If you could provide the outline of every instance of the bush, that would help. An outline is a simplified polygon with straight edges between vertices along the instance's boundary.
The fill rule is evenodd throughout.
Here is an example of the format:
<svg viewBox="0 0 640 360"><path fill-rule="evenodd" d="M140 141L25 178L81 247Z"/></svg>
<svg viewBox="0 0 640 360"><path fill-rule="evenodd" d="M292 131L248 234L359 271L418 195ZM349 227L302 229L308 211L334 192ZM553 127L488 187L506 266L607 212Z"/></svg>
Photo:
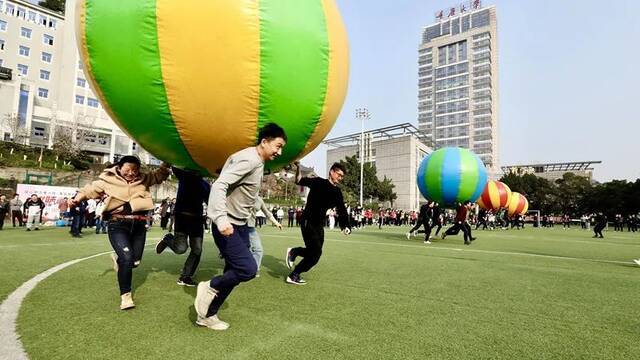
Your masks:
<svg viewBox="0 0 640 360"><path fill-rule="evenodd" d="M69 164L65 164L60 167L61 170L67 171L71 171L75 170L75 167L74 166Z"/></svg>

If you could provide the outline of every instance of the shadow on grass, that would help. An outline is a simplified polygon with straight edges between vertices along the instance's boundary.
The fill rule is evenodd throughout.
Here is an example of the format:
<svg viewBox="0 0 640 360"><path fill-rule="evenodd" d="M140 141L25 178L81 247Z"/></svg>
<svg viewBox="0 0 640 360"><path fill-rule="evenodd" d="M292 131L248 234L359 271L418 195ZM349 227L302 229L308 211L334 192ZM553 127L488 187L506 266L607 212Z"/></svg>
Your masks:
<svg viewBox="0 0 640 360"><path fill-rule="evenodd" d="M270 255L265 255L262 260L262 265L268 269L267 273L274 278L282 278L290 273L290 271L284 263L284 259L279 259L275 257Z"/></svg>

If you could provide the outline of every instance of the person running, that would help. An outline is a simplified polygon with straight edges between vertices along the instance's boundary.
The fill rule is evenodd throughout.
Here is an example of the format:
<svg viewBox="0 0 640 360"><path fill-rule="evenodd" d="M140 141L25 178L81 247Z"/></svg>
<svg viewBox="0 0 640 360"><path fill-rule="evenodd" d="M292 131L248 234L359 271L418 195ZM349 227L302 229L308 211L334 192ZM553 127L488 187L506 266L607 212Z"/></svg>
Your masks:
<svg viewBox="0 0 640 360"><path fill-rule="evenodd" d="M601 212L599 212L595 217L595 225L593 229L594 233L594 238L604 238L602 231L606 226L607 222L607 219L605 215Z"/></svg>
<svg viewBox="0 0 640 360"><path fill-rule="evenodd" d="M468 222L469 211L472 205L470 201L466 201L457 208L454 225L453 225L442 234L443 241L447 236L452 235L457 235L461 229L464 236L464 245L470 245L470 243L476 239L471 236L471 228Z"/></svg>
<svg viewBox="0 0 640 360"><path fill-rule="evenodd" d="M73 198L69 199L69 207L76 206L82 201L89 198L99 198L106 195L103 213L103 220L108 220L108 237L112 247L116 254L114 270L116 270L121 298L120 310L126 310L135 307L132 296L132 277L133 269L139 266L142 256L147 234L146 228L147 214L154 206L149 190L151 186L162 183L170 174L169 166L164 162L156 171L148 173L140 173L141 162L136 156L124 156L114 166L107 168L99 175L99 179L85 186Z"/></svg>
<svg viewBox="0 0 640 360"><path fill-rule="evenodd" d="M284 130L276 124L271 123L266 125L259 131L257 145L234 153L227 159L218 178L212 185L206 214L213 220L212 233L215 242L225 263L223 275L214 276L210 281L203 281L198 284L194 306L197 313L196 324L215 330L226 330L230 325L218 318L218 311L234 288L242 282L246 282L254 278L257 272L257 265L250 251L250 231L247 223L256 204L262 180L265 162L273 160L281 154L287 139Z"/></svg>
<svg viewBox="0 0 640 360"><path fill-rule="evenodd" d="M200 175L193 171L186 171L172 166L172 171L178 180L178 188L173 213L175 217L175 233L168 232L156 245L156 253L160 254L168 247L176 254L184 254L189 247L190 251L182 269L180 277L177 281L177 285L193 287L197 285L192 278L199 264L201 258L205 221L203 205L208 200L210 193L210 184Z"/></svg>
<svg viewBox="0 0 640 360"><path fill-rule="evenodd" d="M296 185L310 187L306 205L303 212L301 230L305 247L288 248L286 252L286 264L289 269L293 268L297 257L304 258L285 279L288 284L303 285L307 282L301 278L301 274L308 271L317 264L321 256L324 239L324 227L327 209L336 208L339 224L345 236L351 233L348 215L344 202L342 193L338 185L344 177L345 169L341 164L335 163L330 167L328 179L317 177L302 177L300 164L296 161Z"/></svg>
<svg viewBox="0 0 640 360"><path fill-rule="evenodd" d="M406 235L407 239L408 239L416 233L420 231L417 230L422 226L424 226L424 231L425 235L424 242L426 244L431 244L430 239L432 227L433 209L435 203L427 200L427 202L420 207L419 213L416 224Z"/></svg>

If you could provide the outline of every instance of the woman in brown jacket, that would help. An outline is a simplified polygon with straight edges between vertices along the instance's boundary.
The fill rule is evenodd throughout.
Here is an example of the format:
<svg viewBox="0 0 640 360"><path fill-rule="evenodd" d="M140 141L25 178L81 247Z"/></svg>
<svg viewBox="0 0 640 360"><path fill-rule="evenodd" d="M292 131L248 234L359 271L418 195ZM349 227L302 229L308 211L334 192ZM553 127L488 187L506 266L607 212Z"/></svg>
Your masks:
<svg viewBox="0 0 640 360"><path fill-rule="evenodd" d="M74 206L79 202L85 199L102 197L106 195L102 217L108 224L108 234L109 240L117 256L117 272L121 298L121 310L133 308L134 304L131 293L133 268L138 266L142 257L146 239L146 225L148 211L153 209L154 205L149 190L150 186L162 183L170 174L169 165L163 163L160 168L150 173L140 173L140 160L134 156L123 156L115 166L105 169L98 179L80 190L76 196L69 200L69 205Z"/></svg>

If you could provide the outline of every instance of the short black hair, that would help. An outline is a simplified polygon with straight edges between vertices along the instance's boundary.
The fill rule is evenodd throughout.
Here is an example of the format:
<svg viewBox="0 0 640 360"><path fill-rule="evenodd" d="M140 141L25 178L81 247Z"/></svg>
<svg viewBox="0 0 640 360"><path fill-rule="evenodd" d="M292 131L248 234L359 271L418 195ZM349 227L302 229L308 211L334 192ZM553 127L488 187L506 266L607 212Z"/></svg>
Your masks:
<svg viewBox="0 0 640 360"><path fill-rule="evenodd" d="M119 159L117 163L116 164L118 168L122 167L125 163L130 163L136 165L137 167L141 167L141 163L140 159L136 156L130 155L126 155Z"/></svg>
<svg viewBox="0 0 640 360"><path fill-rule="evenodd" d="M286 143L287 137L283 128L274 123L268 123L262 127L259 131L258 135L257 144L260 144L263 139L270 140L277 138L282 138Z"/></svg>
<svg viewBox="0 0 640 360"><path fill-rule="evenodd" d="M335 163L331 166L330 171L332 171L341 170L345 175L346 173L345 167L342 164L338 163Z"/></svg>

